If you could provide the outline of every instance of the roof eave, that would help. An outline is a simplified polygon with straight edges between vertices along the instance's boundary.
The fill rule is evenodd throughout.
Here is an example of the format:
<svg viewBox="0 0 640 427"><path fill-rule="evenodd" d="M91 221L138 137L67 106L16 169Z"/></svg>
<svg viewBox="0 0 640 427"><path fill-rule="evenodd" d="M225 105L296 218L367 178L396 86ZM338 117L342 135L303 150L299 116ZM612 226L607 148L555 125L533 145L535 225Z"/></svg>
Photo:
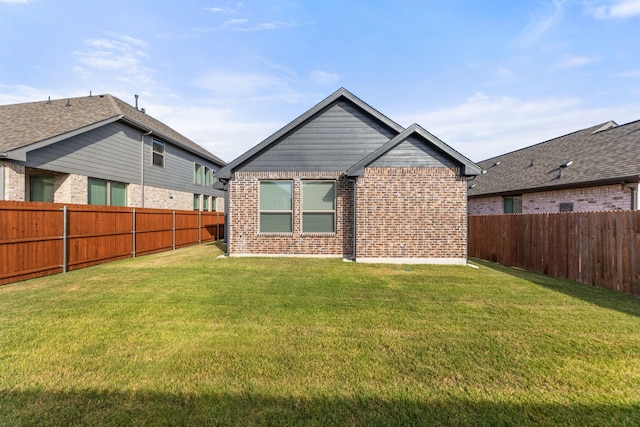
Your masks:
<svg viewBox="0 0 640 427"><path fill-rule="evenodd" d="M413 124L406 129L394 138L361 160L346 171L345 175L351 177L356 177L363 176L364 172L364 168L390 151L413 134L419 135L438 149L457 162L461 164L461 175L468 176L479 175L481 172L481 168L473 162L452 148L435 136L417 124Z"/></svg>
<svg viewBox="0 0 640 427"><path fill-rule="evenodd" d="M28 153L34 150L39 149L72 137L88 132L119 120L124 116L118 115L109 118L62 134L13 149L6 152L4 157L12 160L21 161L26 161Z"/></svg>
<svg viewBox="0 0 640 427"><path fill-rule="evenodd" d="M227 164L225 162L213 155L208 156L189 147L178 141L173 138L169 137L162 133L150 128L150 126L141 123L126 116L121 116L120 120L128 124L146 132L151 132L150 135L155 135L166 141L200 157L205 158L218 165L223 167Z"/></svg>
<svg viewBox="0 0 640 427"><path fill-rule="evenodd" d="M217 172L215 176L221 179L230 179L235 169L249 161L272 144L338 100L343 97L356 105L399 133L404 131L403 127L372 107L344 88L340 88L335 92L292 121L254 147L238 157Z"/></svg>

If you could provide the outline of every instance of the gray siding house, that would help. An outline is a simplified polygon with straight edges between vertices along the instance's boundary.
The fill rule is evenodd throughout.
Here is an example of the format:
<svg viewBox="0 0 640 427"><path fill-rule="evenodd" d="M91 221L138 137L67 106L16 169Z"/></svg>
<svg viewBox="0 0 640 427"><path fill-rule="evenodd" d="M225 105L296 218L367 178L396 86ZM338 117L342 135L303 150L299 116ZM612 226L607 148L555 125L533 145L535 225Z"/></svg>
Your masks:
<svg viewBox="0 0 640 427"><path fill-rule="evenodd" d="M640 121L619 125L609 121L528 147L479 162L485 172L469 183L469 214L474 215L586 211L638 210L638 183L640 179Z"/></svg>
<svg viewBox="0 0 640 427"><path fill-rule="evenodd" d="M219 184L228 190L226 202L228 251L230 256L302 256L341 257L363 262L462 264L466 262L466 179L480 173L480 168L437 138L416 124L405 129L346 90L340 89L265 140L218 171Z"/></svg>
<svg viewBox="0 0 640 427"><path fill-rule="evenodd" d="M224 192L213 188L214 180L213 173L226 164L222 160L171 128L140 110L109 94L93 96L0 106L0 200L31 201L179 209L223 210Z"/></svg>

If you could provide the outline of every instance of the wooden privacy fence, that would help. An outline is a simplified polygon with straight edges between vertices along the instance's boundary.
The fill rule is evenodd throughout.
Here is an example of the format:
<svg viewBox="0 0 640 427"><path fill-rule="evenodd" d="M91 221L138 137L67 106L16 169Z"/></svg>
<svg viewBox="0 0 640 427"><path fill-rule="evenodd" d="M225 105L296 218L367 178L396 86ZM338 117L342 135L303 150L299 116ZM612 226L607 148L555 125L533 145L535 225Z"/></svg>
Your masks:
<svg viewBox="0 0 640 427"><path fill-rule="evenodd" d="M224 232L224 214L216 212L207 212L83 205L67 205L48 203L10 202L0 202L0 285L25 279L78 269L115 260L149 254L220 239Z"/></svg>
<svg viewBox="0 0 640 427"><path fill-rule="evenodd" d="M615 211L611 212L585 212L503 215L469 216L468 252L470 256L578 282L626 292L640 297L639 257L640 241L640 211Z"/></svg>

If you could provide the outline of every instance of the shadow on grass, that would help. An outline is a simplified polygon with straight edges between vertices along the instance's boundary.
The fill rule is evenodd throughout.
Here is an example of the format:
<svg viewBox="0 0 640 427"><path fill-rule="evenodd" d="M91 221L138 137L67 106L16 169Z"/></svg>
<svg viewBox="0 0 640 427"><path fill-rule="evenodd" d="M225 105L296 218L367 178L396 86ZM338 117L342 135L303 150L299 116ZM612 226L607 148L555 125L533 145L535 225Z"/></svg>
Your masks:
<svg viewBox="0 0 640 427"><path fill-rule="evenodd" d="M423 401L387 400L371 398L285 398L246 393L237 395L219 394L190 395L186 394L162 394L143 392L114 392L93 390L64 392L32 391L0 391L1 403L0 424L21 426L86 425L152 425L156 426L207 425L350 425L354 426L425 425L473 425L477 426L514 425L640 425L640 406L604 405L515 404L455 399L437 400L426 397Z"/></svg>
<svg viewBox="0 0 640 427"><path fill-rule="evenodd" d="M502 265L483 260L473 259L474 263L530 282L554 291L560 292L564 294L604 308L618 311L626 314L640 317L640 299L630 294L608 289L598 287L564 279L557 278Z"/></svg>
<svg viewBox="0 0 640 427"><path fill-rule="evenodd" d="M205 246L214 246L220 250L224 254L228 253L227 252L227 246L224 242L223 240L215 240L217 241L210 242L205 244Z"/></svg>

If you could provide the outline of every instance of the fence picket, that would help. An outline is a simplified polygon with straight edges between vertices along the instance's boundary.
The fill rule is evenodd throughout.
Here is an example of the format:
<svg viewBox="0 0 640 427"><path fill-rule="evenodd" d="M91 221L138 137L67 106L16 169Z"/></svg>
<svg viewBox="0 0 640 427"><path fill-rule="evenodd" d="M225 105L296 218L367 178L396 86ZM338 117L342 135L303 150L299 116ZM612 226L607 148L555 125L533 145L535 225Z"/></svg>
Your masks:
<svg viewBox="0 0 640 427"><path fill-rule="evenodd" d="M640 244L640 211L613 211L609 212L586 212L469 216L468 250L469 256L518 267L537 272L601 287L627 292L640 297L640 276L638 248Z"/></svg>
<svg viewBox="0 0 640 427"><path fill-rule="evenodd" d="M26 202L0 201L0 260L0 285L36 277L68 271L119 259L133 257L221 239L225 228L216 226L224 223L224 214L215 212L178 211L144 208L130 208Z"/></svg>

